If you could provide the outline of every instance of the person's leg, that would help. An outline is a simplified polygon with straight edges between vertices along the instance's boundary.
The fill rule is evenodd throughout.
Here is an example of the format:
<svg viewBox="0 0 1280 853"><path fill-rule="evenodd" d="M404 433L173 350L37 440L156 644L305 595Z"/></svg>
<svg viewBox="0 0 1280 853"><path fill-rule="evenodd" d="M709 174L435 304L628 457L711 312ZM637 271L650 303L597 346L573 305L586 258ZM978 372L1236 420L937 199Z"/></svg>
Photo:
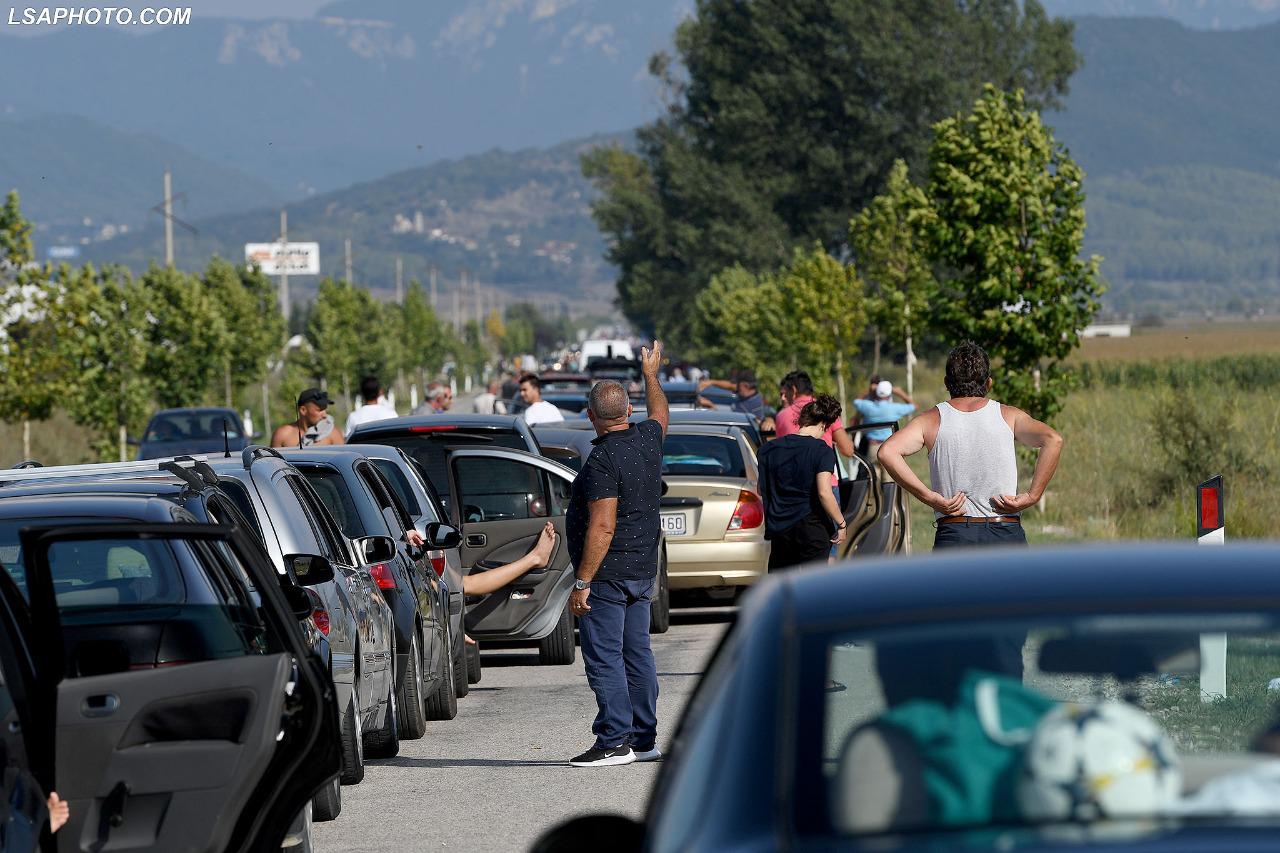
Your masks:
<svg viewBox="0 0 1280 853"><path fill-rule="evenodd" d="M632 713L631 728L631 742L636 752L649 752L656 747L657 727L656 706L658 694L656 666L650 643L650 612L655 580L627 582L630 593L626 607L623 642L623 655Z"/></svg>
<svg viewBox="0 0 1280 853"><path fill-rule="evenodd" d="M793 535L795 528L794 527L773 536L771 543L769 566L769 571L783 570L798 564L800 561L794 553L794 539Z"/></svg>
<svg viewBox="0 0 1280 853"><path fill-rule="evenodd" d="M591 609L579 619L580 640L587 680L596 697L599 711L591 728L596 737L595 747L605 749L616 747L626 743L630 735L632 712L623 657L624 642L623 636L627 599L626 590L617 582L597 581L592 583L588 603Z"/></svg>

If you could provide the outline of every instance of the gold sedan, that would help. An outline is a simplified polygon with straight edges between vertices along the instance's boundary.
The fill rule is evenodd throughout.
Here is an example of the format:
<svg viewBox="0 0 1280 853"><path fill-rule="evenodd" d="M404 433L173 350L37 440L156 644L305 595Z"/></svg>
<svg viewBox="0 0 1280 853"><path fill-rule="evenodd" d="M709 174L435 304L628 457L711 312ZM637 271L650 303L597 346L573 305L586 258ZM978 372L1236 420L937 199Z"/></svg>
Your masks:
<svg viewBox="0 0 1280 853"><path fill-rule="evenodd" d="M672 425L664 442L663 479L668 488L661 502L661 524L666 537L669 585L672 590L731 588L748 586L767 573L770 545L765 541L764 508L759 495L758 472L753 445L740 427L734 426L694 426Z"/></svg>

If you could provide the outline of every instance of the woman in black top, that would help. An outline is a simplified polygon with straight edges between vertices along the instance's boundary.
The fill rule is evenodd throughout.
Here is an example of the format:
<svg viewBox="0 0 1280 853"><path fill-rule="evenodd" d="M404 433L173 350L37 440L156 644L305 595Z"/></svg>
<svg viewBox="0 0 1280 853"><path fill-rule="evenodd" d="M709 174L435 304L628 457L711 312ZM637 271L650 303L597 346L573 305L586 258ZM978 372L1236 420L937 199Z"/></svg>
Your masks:
<svg viewBox="0 0 1280 853"><path fill-rule="evenodd" d="M846 524L831 487L836 461L835 451L822 438L831 424L841 420L841 406L833 396L823 394L805 406L800 412L797 432L767 443L759 452L760 485L766 520L766 538L772 543L769 567L771 571L814 561L828 554L832 545L842 543Z"/></svg>

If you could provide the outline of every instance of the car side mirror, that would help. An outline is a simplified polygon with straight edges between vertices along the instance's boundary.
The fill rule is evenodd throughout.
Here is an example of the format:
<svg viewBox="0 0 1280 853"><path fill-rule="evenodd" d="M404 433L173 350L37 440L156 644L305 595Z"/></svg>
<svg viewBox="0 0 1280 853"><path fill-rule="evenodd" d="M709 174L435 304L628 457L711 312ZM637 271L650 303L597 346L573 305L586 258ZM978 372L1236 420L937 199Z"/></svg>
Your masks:
<svg viewBox="0 0 1280 853"><path fill-rule="evenodd" d="M307 618L313 612L313 604L305 589L294 583L288 575L280 575L279 580L282 591L290 610L294 617L300 620Z"/></svg>
<svg viewBox="0 0 1280 853"><path fill-rule="evenodd" d="M334 576L334 568L325 556L306 554L293 554L285 557L286 572L296 583L298 587L307 586L313 586L333 580Z"/></svg>
<svg viewBox="0 0 1280 853"><path fill-rule="evenodd" d="M439 522L432 522L427 524L423 536L433 548L444 549L458 548L461 543L461 534L459 530L451 525Z"/></svg>
<svg viewBox="0 0 1280 853"><path fill-rule="evenodd" d="M611 814L596 814L577 817L560 824L543 834L530 849L532 853L576 853L583 850L598 850L607 849L616 853L637 853L644 847L645 825L626 816Z"/></svg>
<svg viewBox="0 0 1280 853"><path fill-rule="evenodd" d="M370 536L355 540L357 550L366 564L390 561L395 558L397 551L395 541L387 536Z"/></svg>

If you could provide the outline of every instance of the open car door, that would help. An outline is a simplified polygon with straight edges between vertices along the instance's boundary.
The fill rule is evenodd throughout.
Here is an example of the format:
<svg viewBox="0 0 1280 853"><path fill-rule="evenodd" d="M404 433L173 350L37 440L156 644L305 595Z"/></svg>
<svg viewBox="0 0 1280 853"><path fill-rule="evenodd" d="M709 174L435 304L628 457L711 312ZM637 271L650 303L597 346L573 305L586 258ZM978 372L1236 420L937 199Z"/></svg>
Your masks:
<svg viewBox="0 0 1280 853"><path fill-rule="evenodd" d="M548 567L528 572L510 585L482 597L467 600L467 632L479 639L539 640L540 659L545 663L571 663L575 657L572 616L567 608L574 577L565 539L565 520L574 472L557 463L522 451L490 449L480 450L454 450L448 459L462 535L461 558L464 572L470 576L513 561L533 549L545 522L552 521L559 537Z"/></svg>
<svg viewBox="0 0 1280 853"><path fill-rule="evenodd" d="M52 743L47 736L41 744L39 719L51 716L52 708L38 708L34 703L35 678L31 655L32 634L25 606L17 585L0 569L0 850L4 853L32 853L39 848L42 831L46 831L48 818L44 787L52 783Z"/></svg>
<svg viewBox="0 0 1280 853"><path fill-rule="evenodd" d="M116 523L26 529L21 535L25 591L37 643L33 646L37 689L54 712L49 733L55 741L53 787L70 806L70 820L55 837L58 851L245 851L278 848L294 818L322 785L339 772L339 727L331 688L323 663L309 654L275 570L243 531L216 525ZM261 598L259 607L248 592L251 583Z"/></svg>
<svg viewBox="0 0 1280 853"><path fill-rule="evenodd" d="M840 483L840 499L848 528L846 538L840 549L840 557L898 553L905 550L909 520L907 505L900 486L878 465L872 464L859 453L852 461L855 476ZM846 427L851 435L873 429L888 428L896 432L898 427L896 422L862 424Z"/></svg>

